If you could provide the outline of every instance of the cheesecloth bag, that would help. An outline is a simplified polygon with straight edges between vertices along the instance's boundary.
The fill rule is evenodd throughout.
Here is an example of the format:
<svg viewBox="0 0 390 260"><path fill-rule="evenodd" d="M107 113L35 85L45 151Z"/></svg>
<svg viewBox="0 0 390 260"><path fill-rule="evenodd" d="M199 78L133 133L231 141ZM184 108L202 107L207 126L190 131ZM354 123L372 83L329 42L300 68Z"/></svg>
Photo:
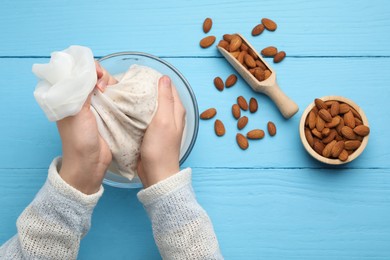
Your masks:
<svg viewBox="0 0 390 260"><path fill-rule="evenodd" d="M89 48L81 46L70 46L69 48L59 52L52 52L49 64L33 64L32 71L39 79L34 93L34 97L50 121L57 121L68 116L76 115L80 111L88 96L92 91L91 110L95 115L100 133L107 143L113 155L113 159L109 170L130 180L137 174L137 163L139 155L139 150L145 130L155 114L157 107L157 89L158 81L162 74L148 67L133 65L125 73L113 76L118 80L117 84L109 86L104 93L94 89L97 81L97 77L93 54Z"/></svg>

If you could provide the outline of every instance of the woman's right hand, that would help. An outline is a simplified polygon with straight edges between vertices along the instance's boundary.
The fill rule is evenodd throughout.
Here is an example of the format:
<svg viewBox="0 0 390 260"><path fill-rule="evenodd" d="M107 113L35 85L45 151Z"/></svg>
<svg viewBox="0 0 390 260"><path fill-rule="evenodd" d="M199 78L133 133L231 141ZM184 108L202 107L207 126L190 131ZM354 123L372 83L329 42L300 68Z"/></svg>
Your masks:
<svg viewBox="0 0 390 260"><path fill-rule="evenodd" d="M179 172L180 170L179 165L181 140L185 124L185 116L186 112L183 106L176 90L168 76L164 76L160 78L158 86L158 107L155 115L145 133L141 147L140 154L140 160L138 166L138 174L145 189Z"/></svg>

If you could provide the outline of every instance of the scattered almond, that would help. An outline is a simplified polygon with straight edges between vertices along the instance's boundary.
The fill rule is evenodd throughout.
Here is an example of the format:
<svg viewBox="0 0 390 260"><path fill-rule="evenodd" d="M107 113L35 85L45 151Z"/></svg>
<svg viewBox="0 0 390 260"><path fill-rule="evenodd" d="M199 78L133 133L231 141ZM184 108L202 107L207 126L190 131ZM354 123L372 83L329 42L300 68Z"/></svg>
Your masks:
<svg viewBox="0 0 390 260"><path fill-rule="evenodd" d="M286 57L286 53L283 51L281 51L279 52L275 55L273 59L274 63L278 63L280 62Z"/></svg>
<svg viewBox="0 0 390 260"><path fill-rule="evenodd" d="M269 135L272 136L276 135L276 131L277 132L275 124L273 122L269 121L267 124L267 127Z"/></svg>
<svg viewBox="0 0 390 260"><path fill-rule="evenodd" d="M247 138L249 139L253 139L255 140L264 138L265 134L263 130L259 129L255 129L250 131L247 133Z"/></svg>
<svg viewBox="0 0 390 260"><path fill-rule="evenodd" d="M210 18L206 18L203 23L203 29L204 33L208 33L211 30L212 26L212 19Z"/></svg>
<svg viewBox="0 0 390 260"><path fill-rule="evenodd" d="M237 127L240 131L242 129L247 125L248 121L248 117L244 116L240 118L239 118L237 122Z"/></svg>
<svg viewBox="0 0 390 260"><path fill-rule="evenodd" d="M255 26L252 30L252 36L256 36L261 34L264 30L265 28L263 24L259 24Z"/></svg>
<svg viewBox="0 0 390 260"><path fill-rule="evenodd" d="M243 96L239 96L237 99L237 103L242 110L247 111L248 109L248 104L246 100Z"/></svg>
<svg viewBox="0 0 390 260"><path fill-rule="evenodd" d="M261 52L262 55L266 57L274 57L278 52L277 48L273 46L269 46L269 47L264 48Z"/></svg>
<svg viewBox="0 0 390 260"><path fill-rule="evenodd" d="M215 36L208 36L204 38L200 41L200 46L203 48L207 48L211 46L215 42L216 38Z"/></svg>
<svg viewBox="0 0 390 260"><path fill-rule="evenodd" d="M210 119L214 117L216 115L217 111L215 108L210 108L206 110L200 114L200 118L204 120Z"/></svg>
<svg viewBox="0 0 390 260"><path fill-rule="evenodd" d="M214 77L214 84L216 88L220 91L223 91L224 87L224 83L222 79L220 77L216 77L215 79Z"/></svg>
<svg viewBox="0 0 390 260"><path fill-rule="evenodd" d="M250 100L249 105L249 110L251 113L255 113L258 109L258 103L256 99L252 97Z"/></svg>
<svg viewBox="0 0 390 260"><path fill-rule="evenodd" d="M241 111L239 105L237 104L233 104L232 109L232 113L235 119L239 119L241 115Z"/></svg>
<svg viewBox="0 0 390 260"><path fill-rule="evenodd" d="M277 28L277 24L272 20L267 18L263 18L261 21L265 28L270 31L275 31Z"/></svg>
<svg viewBox="0 0 390 260"><path fill-rule="evenodd" d="M237 143L240 148L244 150L246 150L249 146L248 140L247 140L245 136L244 137L241 133L237 133L236 138Z"/></svg>
<svg viewBox="0 0 390 260"><path fill-rule="evenodd" d="M231 74L226 80L225 82L225 86L228 88L234 85L237 81L237 76L235 74Z"/></svg>
<svg viewBox="0 0 390 260"><path fill-rule="evenodd" d="M224 135L226 131L225 130L224 124L222 123L223 122L217 119L214 124L214 126L215 132L217 136L222 136Z"/></svg>

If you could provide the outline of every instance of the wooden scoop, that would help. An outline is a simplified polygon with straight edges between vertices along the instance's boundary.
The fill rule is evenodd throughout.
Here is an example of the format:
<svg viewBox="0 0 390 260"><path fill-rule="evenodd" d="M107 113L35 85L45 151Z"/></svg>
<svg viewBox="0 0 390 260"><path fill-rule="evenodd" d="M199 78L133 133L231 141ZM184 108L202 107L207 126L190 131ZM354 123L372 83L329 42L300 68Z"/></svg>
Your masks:
<svg viewBox="0 0 390 260"><path fill-rule="evenodd" d="M242 41L250 48L255 52L258 57L271 72L271 75L266 79L262 81L258 81L242 64L227 51L223 47L217 46L218 49L225 58L251 87L254 91L262 93L270 97L276 105L283 116L287 119L293 116L299 109L296 103L287 96L280 88L277 83L276 78L276 73L258 53L252 45L240 34L235 34L240 37L241 37Z"/></svg>

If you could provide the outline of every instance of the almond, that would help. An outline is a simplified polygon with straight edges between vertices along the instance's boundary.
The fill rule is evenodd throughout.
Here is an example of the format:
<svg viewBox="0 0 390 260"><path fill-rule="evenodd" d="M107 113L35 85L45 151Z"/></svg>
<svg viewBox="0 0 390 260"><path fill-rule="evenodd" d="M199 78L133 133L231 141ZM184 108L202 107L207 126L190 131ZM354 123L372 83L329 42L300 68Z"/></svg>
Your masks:
<svg viewBox="0 0 390 260"><path fill-rule="evenodd" d="M226 40L221 40L218 44L218 46L223 48L228 51L229 49L229 42L225 41Z"/></svg>
<svg viewBox="0 0 390 260"><path fill-rule="evenodd" d="M361 141L357 140L347 140L349 141L345 141L345 149L348 150L355 150L360 147L361 143Z"/></svg>
<svg viewBox="0 0 390 260"><path fill-rule="evenodd" d="M243 96L239 96L237 99L237 103L242 110L247 111L248 109L248 104L246 100Z"/></svg>
<svg viewBox="0 0 390 260"><path fill-rule="evenodd" d="M256 99L252 97L249 102L249 110L251 113L255 113L258 109L258 103Z"/></svg>
<svg viewBox="0 0 390 260"><path fill-rule="evenodd" d="M240 131L242 129L247 125L248 121L248 117L244 116L240 118L239 118L237 122L237 127Z"/></svg>
<svg viewBox="0 0 390 260"><path fill-rule="evenodd" d="M242 39L238 36L237 35L233 35L230 42L229 51L232 52L233 52L239 49L242 43Z"/></svg>
<svg viewBox="0 0 390 260"><path fill-rule="evenodd" d="M356 135L352 129L353 128L347 127L349 126L344 126L341 130L342 135L346 138L350 140L352 140L356 139Z"/></svg>
<svg viewBox="0 0 390 260"><path fill-rule="evenodd" d="M360 126L356 126L353 130L357 135L362 136L367 136L370 132L370 131L369 127L368 127L364 125L358 125Z"/></svg>
<svg viewBox="0 0 390 260"><path fill-rule="evenodd" d="M275 31L277 28L277 24L272 20L268 18L263 18L261 21L265 28L270 31Z"/></svg>
<svg viewBox="0 0 390 260"><path fill-rule="evenodd" d="M244 57L244 60L248 67L252 68L256 67L256 63L252 56L248 54L247 53Z"/></svg>
<svg viewBox="0 0 390 260"><path fill-rule="evenodd" d="M317 137L317 138L322 139L322 133L315 128L311 130L312 134Z"/></svg>
<svg viewBox="0 0 390 260"><path fill-rule="evenodd" d="M328 109L328 107L323 100L316 98L314 101L314 102L316 106L319 110L324 109Z"/></svg>
<svg viewBox="0 0 390 260"><path fill-rule="evenodd" d="M230 52L230 53L234 58L238 59L238 55L239 56L241 52L240 51L236 51L234 52Z"/></svg>
<svg viewBox="0 0 390 260"><path fill-rule="evenodd" d="M333 147L331 151L331 156L334 158L338 158L341 153L344 149L344 141L338 141Z"/></svg>
<svg viewBox="0 0 390 260"><path fill-rule="evenodd" d="M340 108L340 104L336 101L332 103L330 111L332 117L333 117L339 114Z"/></svg>
<svg viewBox="0 0 390 260"><path fill-rule="evenodd" d="M325 122L322 118L318 116L317 119L316 124L316 128L319 132L323 132L321 131L323 130L325 126Z"/></svg>
<svg viewBox="0 0 390 260"><path fill-rule="evenodd" d="M266 57L271 57L275 56L278 52L277 48L273 46L269 46L269 47L264 48L261 52L262 55Z"/></svg>
<svg viewBox="0 0 390 260"><path fill-rule="evenodd" d="M262 69L263 70L267 70L267 68L263 62L259 60L255 60L256 64L256 66Z"/></svg>
<svg viewBox="0 0 390 260"><path fill-rule="evenodd" d="M324 151L325 146L322 142L317 140L317 141L314 142L313 148L318 154L322 155L323 149Z"/></svg>
<svg viewBox="0 0 390 260"><path fill-rule="evenodd" d="M248 53L249 47L244 43L242 43L240 47L240 50L243 51L247 51Z"/></svg>
<svg viewBox="0 0 390 260"><path fill-rule="evenodd" d="M333 142L328 143L325 147L322 152L322 155L327 158L329 158L331 156L331 152L334 146L337 142L336 140L331 141Z"/></svg>
<svg viewBox="0 0 390 260"><path fill-rule="evenodd" d="M216 38L215 36L208 36L204 38L200 41L200 46L203 48L207 48L211 46L215 42Z"/></svg>
<svg viewBox="0 0 390 260"><path fill-rule="evenodd" d="M258 56L254 50L250 48L248 50L248 54L252 56L254 59L256 63L256 66L259 66L257 64L257 60Z"/></svg>
<svg viewBox="0 0 390 260"><path fill-rule="evenodd" d="M323 137L327 137L330 133L330 128L324 128L321 132Z"/></svg>
<svg viewBox="0 0 390 260"><path fill-rule="evenodd" d="M269 135L272 136L276 135L277 130L275 124L273 122L270 121L267 123L267 127Z"/></svg>
<svg viewBox="0 0 390 260"><path fill-rule="evenodd" d="M350 109L355 117L356 117L361 120L362 120L361 116L360 115L355 109L351 107Z"/></svg>
<svg viewBox="0 0 390 260"><path fill-rule="evenodd" d="M349 155L347 151L344 149L340 154L338 157L338 159L342 161L346 161L347 160Z"/></svg>
<svg viewBox="0 0 390 260"><path fill-rule="evenodd" d="M220 77L216 77L215 79L214 77L214 84L216 88L220 91L223 91L224 87L224 83L222 79Z"/></svg>
<svg viewBox="0 0 390 260"><path fill-rule="evenodd" d="M305 134L306 139L310 146L313 147L314 145L314 140L311 132L309 128L306 127L304 132Z"/></svg>
<svg viewBox="0 0 390 260"><path fill-rule="evenodd" d="M336 130L339 135L343 135L341 133L342 126L343 127L345 126L343 118L338 116L340 119L340 123L337 125Z"/></svg>
<svg viewBox="0 0 390 260"><path fill-rule="evenodd" d="M265 72L261 69L259 68L255 68L257 69L254 69L254 75L257 80L261 82L261 81L265 80Z"/></svg>
<svg viewBox="0 0 390 260"><path fill-rule="evenodd" d="M238 104L233 104L232 109L232 113L235 119L236 119L240 118L241 114L241 112L240 108Z"/></svg>
<svg viewBox="0 0 390 260"><path fill-rule="evenodd" d="M355 120L352 112L350 111L349 111L343 115L345 116L343 117L345 126L348 126L353 129L354 127L355 129Z"/></svg>
<svg viewBox="0 0 390 260"><path fill-rule="evenodd" d="M315 128L317 120L316 117L317 119L317 117L314 111L310 111L308 118L308 120L309 128L311 129Z"/></svg>
<svg viewBox="0 0 390 260"><path fill-rule="evenodd" d="M252 36L256 36L261 34L264 30L265 28L263 24L259 24L255 26L252 30Z"/></svg>
<svg viewBox="0 0 390 260"><path fill-rule="evenodd" d="M271 75L272 74L270 70L266 70L264 71L265 77L265 79L268 79Z"/></svg>
<svg viewBox="0 0 390 260"><path fill-rule="evenodd" d="M341 120L341 117L339 116L335 116L337 117L332 118L331 122L327 123L325 123L325 127L329 128L333 128L339 125Z"/></svg>
<svg viewBox="0 0 390 260"><path fill-rule="evenodd" d="M354 116L355 124L356 126L363 125L363 123L359 118L355 117Z"/></svg>
<svg viewBox="0 0 390 260"><path fill-rule="evenodd" d="M204 33L208 33L211 30L212 26L212 19L210 18L206 18L203 23L203 29Z"/></svg>
<svg viewBox="0 0 390 260"><path fill-rule="evenodd" d="M230 43L233 36L234 35L228 34L224 34L223 37L224 40Z"/></svg>
<svg viewBox="0 0 390 260"><path fill-rule="evenodd" d="M273 59L274 63L278 63L280 62L286 57L286 53L283 51L281 51L279 52L275 55Z"/></svg>
<svg viewBox="0 0 390 260"><path fill-rule="evenodd" d="M337 132L333 129L332 129L327 137L323 138L322 141L325 144L327 144L334 140L337 134Z"/></svg>
<svg viewBox="0 0 390 260"><path fill-rule="evenodd" d="M226 80L225 82L225 86L228 88L234 85L237 81L237 76L235 74L231 74Z"/></svg>
<svg viewBox="0 0 390 260"><path fill-rule="evenodd" d="M200 118L204 120L210 119L214 117L216 115L217 111L215 108L210 108L206 110L200 114Z"/></svg>
<svg viewBox="0 0 390 260"><path fill-rule="evenodd" d="M257 140L255 139L260 139L264 138L265 134L263 130L259 129L255 129L253 130L252 130L247 133L247 137L248 139L252 139Z"/></svg>
<svg viewBox="0 0 390 260"><path fill-rule="evenodd" d="M318 113L318 114L324 121L328 123L332 121L332 117L329 112L325 109L320 109Z"/></svg>
<svg viewBox="0 0 390 260"><path fill-rule="evenodd" d="M236 138L237 143L240 148L244 150L246 150L249 146L248 139L247 141L246 137L239 133L237 133Z"/></svg>
<svg viewBox="0 0 390 260"><path fill-rule="evenodd" d="M244 57L246 56L247 52L246 51L242 51L241 53L240 51L239 57L238 55L237 59L240 63L244 65Z"/></svg>
<svg viewBox="0 0 390 260"><path fill-rule="evenodd" d="M226 131L225 130L224 124L222 123L223 122L217 119L214 124L214 129L217 136L222 136L224 135Z"/></svg>
<svg viewBox="0 0 390 260"><path fill-rule="evenodd" d="M349 110L350 112L350 106L344 103L343 103L339 105L339 112L340 114L344 114L348 112Z"/></svg>

